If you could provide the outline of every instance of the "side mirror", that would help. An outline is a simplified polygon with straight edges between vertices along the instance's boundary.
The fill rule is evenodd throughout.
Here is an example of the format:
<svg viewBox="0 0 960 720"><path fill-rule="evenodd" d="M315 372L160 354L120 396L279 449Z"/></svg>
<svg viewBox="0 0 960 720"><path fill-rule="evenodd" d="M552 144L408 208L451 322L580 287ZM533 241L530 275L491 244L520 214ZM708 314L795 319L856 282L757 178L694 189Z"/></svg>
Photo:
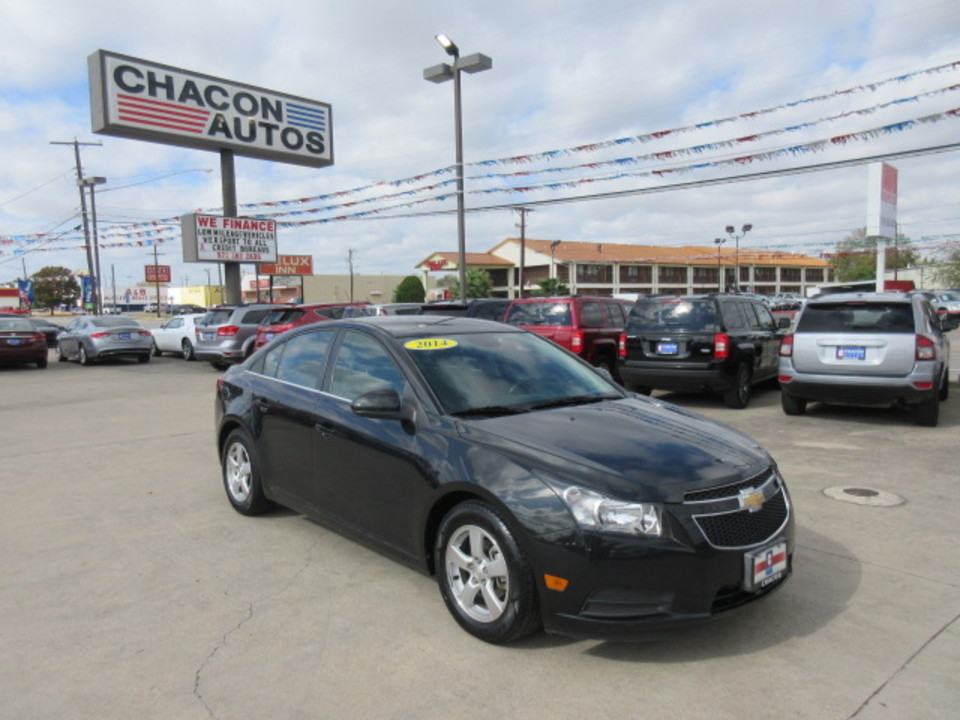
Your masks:
<svg viewBox="0 0 960 720"><path fill-rule="evenodd" d="M352 411L359 416L379 419L398 420L402 421L413 420L415 414L412 408L404 404L398 393L393 388L383 388L368 392L356 398L351 404Z"/></svg>

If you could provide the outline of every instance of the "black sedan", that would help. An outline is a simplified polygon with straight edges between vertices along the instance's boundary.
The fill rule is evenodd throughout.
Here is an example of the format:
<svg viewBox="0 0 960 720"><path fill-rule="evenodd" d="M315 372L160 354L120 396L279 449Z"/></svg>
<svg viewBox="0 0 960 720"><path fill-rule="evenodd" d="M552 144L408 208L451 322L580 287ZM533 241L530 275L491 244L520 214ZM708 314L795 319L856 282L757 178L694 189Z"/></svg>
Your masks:
<svg viewBox="0 0 960 720"><path fill-rule="evenodd" d="M252 516L282 504L373 545L438 579L443 601L462 628L487 642L509 643L541 627L564 635L629 639L645 636L650 629L709 619L762 597L781 586L791 573L795 523L787 489L773 459L752 440L735 430L663 402L625 392L603 373L551 342L523 330L488 321L437 316L402 316L326 322L291 331L226 372L218 381L216 408L217 443L227 497L237 512Z"/></svg>

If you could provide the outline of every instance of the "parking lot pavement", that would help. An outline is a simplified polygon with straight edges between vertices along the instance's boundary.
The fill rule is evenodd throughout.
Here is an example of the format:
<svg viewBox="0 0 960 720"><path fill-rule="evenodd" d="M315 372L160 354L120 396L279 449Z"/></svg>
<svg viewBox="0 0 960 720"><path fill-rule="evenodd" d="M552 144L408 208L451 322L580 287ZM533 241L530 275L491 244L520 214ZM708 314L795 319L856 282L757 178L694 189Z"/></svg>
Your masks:
<svg viewBox="0 0 960 720"><path fill-rule="evenodd" d="M296 514L282 511L251 520L234 513L223 496L213 441L213 391L218 374L207 365L173 358L88 367L55 362L45 369L0 369L3 480L0 637L7 659L0 667L0 718L417 718L805 718L818 719L956 718L960 702L960 568L957 440L960 423L960 387L954 386L937 428L918 428L908 411L812 407L801 418L782 415L776 388L762 388L745 411L727 410L718 398L657 394L749 432L773 453L789 483L798 520L795 576L779 593L738 615L638 645L574 640L538 635L511 647L491 647L466 635L448 616L433 581ZM887 507L832 499L823 490L834 487L848 500L904 499Z"/></svg>

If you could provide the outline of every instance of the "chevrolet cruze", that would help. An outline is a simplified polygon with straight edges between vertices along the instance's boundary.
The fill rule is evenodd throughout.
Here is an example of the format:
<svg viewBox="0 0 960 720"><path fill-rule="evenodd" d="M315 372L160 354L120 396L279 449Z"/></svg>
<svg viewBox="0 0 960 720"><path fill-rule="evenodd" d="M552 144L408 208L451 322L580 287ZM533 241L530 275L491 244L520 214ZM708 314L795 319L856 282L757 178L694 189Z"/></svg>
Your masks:
<svg viewBox="0 0 960 720"><path fill-rule="evenodd" d="M792 572L794 521L788 490L773 458L755 442L738 431L663 402L630 393L575 355L532 333L495 322L440 316L394 316L318 323L286 333L219 378L216 399L216 438L227 499L243 515L257 515L277 504L293 509L381 550L438 579L440 594L452 616L467 632L491 643L508 643L540 628L570 636L625 639L643 637L651 629L710 619L760 599L781 586Z"/></svg>

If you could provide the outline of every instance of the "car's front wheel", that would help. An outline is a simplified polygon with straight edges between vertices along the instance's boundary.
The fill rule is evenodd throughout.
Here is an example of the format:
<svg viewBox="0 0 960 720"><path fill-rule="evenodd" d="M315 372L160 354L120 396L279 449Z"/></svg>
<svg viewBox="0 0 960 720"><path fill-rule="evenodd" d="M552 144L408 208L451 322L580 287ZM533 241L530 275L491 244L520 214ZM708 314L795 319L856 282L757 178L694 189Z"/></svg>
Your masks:
<svg viewBox="0 0 960 720"><path fill-rule="evenodd" d="M223 481L227 496L234 509L245 515L255 515L263 513L270 508L271 504L263 494L259 464L254 444L247 433L240 429L233 429L226 439L221 457Z"/></svg>
<svg viewBox="0 0 960 720"><path fill-rule="evenodd" d="M81 365L88 366L92 364L92 361L87 352L85 346L81 343L78 349L78 358Z"/></svg>
<svg viewBox="0 0 960 720"><path fill-rule="evenodd" d="M68 358L67 357L62 347L58 341L56 346L55 353L58 362L66 362Z"/></svg>
<svg viewBox="0 0 960 720"><path fill-rule="evenodd" d="M152 344L152 355L155 357L162 357L162 352L159 348L155 340L154 340Z"/></svg>
<svg viewBox="0 0 960 720"><path fill-rule="evenodd" d="M508 526L492 507L480 501L467 501L453 508L444 519L439 530L435 547L435 562L441 594L448 609L461 627L471 634L485 641L496 644L513 642L540 627L540 616L533 576L527 559Z"/></svg>

